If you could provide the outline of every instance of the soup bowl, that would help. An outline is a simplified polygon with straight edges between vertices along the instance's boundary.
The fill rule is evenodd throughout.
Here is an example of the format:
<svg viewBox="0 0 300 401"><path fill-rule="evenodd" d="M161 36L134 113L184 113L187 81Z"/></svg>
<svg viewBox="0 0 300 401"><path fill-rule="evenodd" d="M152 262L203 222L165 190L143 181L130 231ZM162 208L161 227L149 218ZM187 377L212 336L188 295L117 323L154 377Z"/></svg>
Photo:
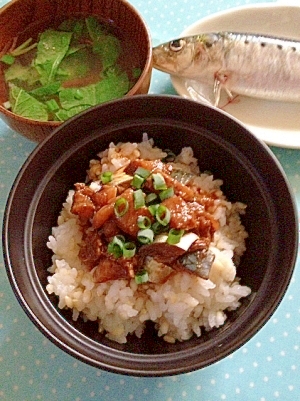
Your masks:
<svg viewBox="0 0 300 401"><path fill-rule="evenodd" d="M256 334L267 322L281 301L289 284L295 264L298 240L296 206L289 184L279 163L269 148L237 121L217 109L175 96L138 95L109 102L90 109L72 118L59 127L35 149L23 166L13 185L6 207L3 229L3 246L7 273L16 297L31 320L48 338L64 351L95 367L122 374L141 376L161 376L178 374L202 368L218 361L235 351ZM227 313L227 319L222 326L207 331L203 329L201 337L196 335L185 341L165 342L162 336L158 337L154 325L147 325L141 338L129 334L126 343L119 343L107 337L104 332L100 333L96 322L81 319L73 320L70 309L59 309L57 297L46 290L52 254L46 244L70 189L78 182L84 182L89 162L112 143L127 142L135 143L141 141L144 132L159 148L170 149L177 154L184 147L192 147L201 171L209 171L215 178L223 181L222 189L230 202L242 202L247 205L246 213L240 217L248 234L246 249L237 268L240 284L250 287L252 294L241 299L240 307Z"/></svg>
<svg viewBox="0 0 300 401"><path fill-rule="evenodd" d="M68 19L95 17L102 23L109 25L120 40L122 52L118 60L124 70L134 69L140 72L137 78L132 77L133 82L125 96L131 96L137 94L147 94L151 78L151 67L152 51L150 33L142 17L132 5L124 0L98 0L87 2L83 0L78 1L64 0L13 0L0 9L0 53L1 57L20 45L30 38L35 42L41 33L50 28L55 28L62 22ZM8 103L8 87L5 81L4 71L7 65L0 61L0 116L12 129L33 141L40 142L55 128L60 125L62 121L42 121L13 113L9 108L5 107ZM84 85L80 81L77 85ZM109 96L111 88L107 90Z"/></svg>

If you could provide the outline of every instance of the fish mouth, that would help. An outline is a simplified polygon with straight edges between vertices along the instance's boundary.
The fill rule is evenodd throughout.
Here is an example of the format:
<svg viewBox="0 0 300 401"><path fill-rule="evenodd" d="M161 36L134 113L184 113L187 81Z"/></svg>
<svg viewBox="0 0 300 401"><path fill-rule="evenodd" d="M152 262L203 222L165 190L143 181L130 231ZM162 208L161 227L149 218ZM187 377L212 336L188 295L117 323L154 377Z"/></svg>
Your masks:
<svg viewBox="0 0 300 401"><path fill-rule="evenodd" d="M172 63L167 59L171 57L167 54L165 54L164 45L159 45L161 46L154 47L152 50L152 64L155 69L171 74L174 74L174 68L172 68Z"/></svg>

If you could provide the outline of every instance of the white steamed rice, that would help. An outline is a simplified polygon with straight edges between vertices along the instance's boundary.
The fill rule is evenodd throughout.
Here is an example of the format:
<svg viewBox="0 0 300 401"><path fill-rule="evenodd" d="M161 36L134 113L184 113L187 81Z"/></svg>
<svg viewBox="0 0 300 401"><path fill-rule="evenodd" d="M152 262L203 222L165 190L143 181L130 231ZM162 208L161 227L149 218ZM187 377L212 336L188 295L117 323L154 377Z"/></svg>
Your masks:
<svg viewBox="0 0 300 401"><path fill-rule="evenodd" d="M82 238L82 233L79 228L77 216L73 215L70 211L74 191L70 190L58 220L58 225L53 228L47 245L53 252L52 265L49 269L47 290L49 294L55 294L58 298L58 308L72 308L73 319L82 318L86 321L98 321L99 332L104 332L109 339L125 344L129 333L142 337L146 321L150 320L154 322L158 335L168 342L189 340L193 335L200 336L202 330L209 330L222 326L226 319L226 311L235 310L240 306L240 299L249 295L251 291L247 286L240 285L239 280L236 276L236 267L245 249L246 232L239 216L244 213L246 206L241 203L231 203L227 201L220 188L222 181L216 180L208 173L200 174L191 148L184 148L175 161L184 169L197 174L197 185L208 191L218 191L218 198L215 202L214 216L221 226L214 236L214 242L209 246L215 257L208 280L183 272L174 273L164 284L147 283L139 286L134 280L118 280L95 284L91 272L81 262L78 255ZM163 158L166 154L154 146L153 141L144 134L142 143L110 144L109 149L99 154L100 161L95 159L90 162L89 178L93 180L99 172L107 170L116 171L128 164L129 160L139 157L147 159ZM153 259L150 263L157 263Z"/></svg>

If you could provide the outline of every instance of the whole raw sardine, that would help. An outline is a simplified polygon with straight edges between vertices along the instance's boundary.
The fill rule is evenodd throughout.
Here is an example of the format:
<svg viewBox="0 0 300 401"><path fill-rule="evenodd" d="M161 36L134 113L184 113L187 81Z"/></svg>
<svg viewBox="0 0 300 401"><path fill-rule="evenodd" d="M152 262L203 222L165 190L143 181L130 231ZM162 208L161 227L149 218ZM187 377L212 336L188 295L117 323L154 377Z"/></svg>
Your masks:
<svg viewBox="0 0 300 401"><path fill-rule="evenodd" d="M153 64L155 68L173 75L193 79L208 84L214 85L215 105L218 105L222 88L232 98L232 93L264 99L296 102L300 101L300 42L290 39L246 33L220 32L195 35L178 39L159 45L153 49Z"/></svg>

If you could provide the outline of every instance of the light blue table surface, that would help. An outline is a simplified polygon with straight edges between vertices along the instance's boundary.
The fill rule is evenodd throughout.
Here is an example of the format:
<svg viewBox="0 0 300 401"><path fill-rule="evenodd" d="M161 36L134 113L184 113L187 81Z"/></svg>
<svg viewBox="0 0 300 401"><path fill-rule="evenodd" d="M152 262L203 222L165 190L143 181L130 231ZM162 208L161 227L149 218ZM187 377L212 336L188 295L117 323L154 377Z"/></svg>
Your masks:
<svg viewBox="0 0 300 401"><path fill-rule="evenodd" d="M84 364L60 350L41 334L30 321L15 298L8 282L1 252L0 257L0 400L11 401L57 400L62 401L89 401L93 400L110 401L120 400L181 401L215 401L219 400L236 401L295 401L300 400L300 266L298 259L292 280L281 304L266 325L245 345L234 353L218 363L193 373L161 378L139 378L123 376L102 371ZM247 0L174 0L169 2L165 0L131 0L132 4L138 9L145 19L151 31L154 44L176 37L189 25L201 18L221 10L254 2ZM2 223L6 200L15 177L22 164L36 145L9 129L4 123L0 120L0 219ZM300 205L300 149L288 149L271 147L285 170L296 198L298 209ZM173 89L168 75L154 71L150 93L175 93ZM0 0L0 7L7 2Z"/></svg>

